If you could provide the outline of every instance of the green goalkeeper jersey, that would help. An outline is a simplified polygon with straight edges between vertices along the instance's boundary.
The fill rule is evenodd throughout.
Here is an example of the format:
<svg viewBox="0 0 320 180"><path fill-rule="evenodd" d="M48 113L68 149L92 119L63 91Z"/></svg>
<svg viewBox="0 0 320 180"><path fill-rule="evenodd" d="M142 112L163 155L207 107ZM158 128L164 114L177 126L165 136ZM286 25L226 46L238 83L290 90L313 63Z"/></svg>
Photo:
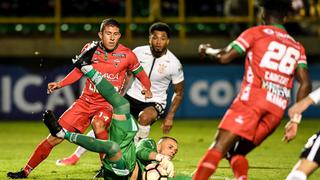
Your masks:
<svg viewBox="0 0 320 180"><path fill-rule="evenodd" d="M147 139L142 139L137 145L136 152L137 160L140 170L139 172L143 172L146 165L150 164L153 161L149 160L149 154L152 152L157 152L157 147L156 143L153 139L149 138L145 138Z"/></svg>
<svg viewBox="0 0 320 180"><path fill-rule="evenodd" d="M127 165L129 171L132 172L135 166L136 162L136 148L133 139L138 129L138 127L135 120L134 119L131 115L127 115L129 120L125 121L120 121L112 119L112 120L109 131L109 140L118 143L122 152L123 159L124 159ZM110 171L114 171L114 170L111 166L110 162L105 159L103 162L104 168Z"/></svg>

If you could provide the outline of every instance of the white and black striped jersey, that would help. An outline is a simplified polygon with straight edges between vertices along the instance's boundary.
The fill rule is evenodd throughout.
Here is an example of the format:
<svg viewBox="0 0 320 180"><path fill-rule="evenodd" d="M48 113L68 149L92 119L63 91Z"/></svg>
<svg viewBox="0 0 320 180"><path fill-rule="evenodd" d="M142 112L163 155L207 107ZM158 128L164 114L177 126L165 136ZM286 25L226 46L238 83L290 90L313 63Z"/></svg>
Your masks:
<svg viewBox="0 0 320 180"><path fill-rule="evenodd" d="M176 56L169 50L162 56L158 58L153 57L149 44L144 46L140 46L134 49L133 51L136 55L141 65L144 69L148 76L151 82L151 92L153 93L153 97L146 100L144 96L141 92L143 90L141 84L139 80L135 79L132 84L129 88L127 92L128 95L142 102L155 102L161 104L165 109L167 101L167 91L170 83L176 84L181 82L184 80L184 76L182 66L180 62Z"/></svg>

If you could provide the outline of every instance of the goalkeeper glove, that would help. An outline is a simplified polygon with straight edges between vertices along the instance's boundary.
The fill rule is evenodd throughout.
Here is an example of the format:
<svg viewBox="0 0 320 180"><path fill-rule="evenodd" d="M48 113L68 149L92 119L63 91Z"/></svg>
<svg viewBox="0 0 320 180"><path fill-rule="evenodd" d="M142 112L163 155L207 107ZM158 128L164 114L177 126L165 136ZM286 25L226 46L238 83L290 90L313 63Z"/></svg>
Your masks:
<svg viewBox="0 0 320 180"><path fill-rule="evenodd" d="M163 155L159 153L158 153L155 158L156 161L160 162L164 159L166 158L166 159L170 160L170 157L169 156Z"/></svg>
<svg viewBox="0 0 320 180"><path fill-rule="evenodd" d="M173 178L174 176L174 166L172 162L173 161L168 160L170 159L164 158L160 163L160 164L164 169L165 170L167 171L168 177Z"/></svg>

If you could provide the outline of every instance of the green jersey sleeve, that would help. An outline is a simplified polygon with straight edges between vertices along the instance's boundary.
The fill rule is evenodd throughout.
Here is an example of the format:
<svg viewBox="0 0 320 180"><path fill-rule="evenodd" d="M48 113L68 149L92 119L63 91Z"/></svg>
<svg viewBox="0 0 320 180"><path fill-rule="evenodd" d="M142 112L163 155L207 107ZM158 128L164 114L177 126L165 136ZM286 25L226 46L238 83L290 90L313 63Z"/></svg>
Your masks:
<svg viewBox="0 0 320 180"><path fill-rule="evenodd" d="M149 160L149 154L152 152L157 152L157 148L156 143L153 139L149 138L148 138L141 140L137 145L136 152L137 158L140 160L146 161Z"/></svg>

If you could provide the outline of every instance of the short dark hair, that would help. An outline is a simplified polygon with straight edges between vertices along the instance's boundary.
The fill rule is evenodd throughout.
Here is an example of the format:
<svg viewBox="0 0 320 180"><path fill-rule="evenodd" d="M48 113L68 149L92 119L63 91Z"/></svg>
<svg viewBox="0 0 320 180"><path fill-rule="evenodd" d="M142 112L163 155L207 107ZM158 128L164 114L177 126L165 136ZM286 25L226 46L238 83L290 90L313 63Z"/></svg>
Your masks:
<svg viewBox="0 0 320 180"><path fill-rule="evenodd" d="M272 15L283 17L287 15L288 15L288 13L292 11L292 0L260 0L259 2L259 6L263 7L267 13L271 14Z"/></svg>
<svg viewBox="0 0 320 180"><path fill-rule="evenodd" d="M104 27L109 25L117 27L120 29L120 25L118 21L112 18L106 18L108 19L104 19L101 24L100 27L100 31L101 33L104 29Z"/></svg>
<svg viewBox="0 0 320 180"><path fill-rule="evenodd" d="M156 31L165 31L168 37L169 38L170 38L171 32L170 28L166 23L160 22L155 22L157 23L152 24L149 29L149 35L152 35L154 32L154 31L158 30Z"/></svg>
<svg viewBox="0 0 320 180"><path fill-rule="evenodd" d="M178 142L175 138L167 136L164 136L160 138L158 142L165 141L163 140L170 139L174 141L178 144Z"/></svg>

